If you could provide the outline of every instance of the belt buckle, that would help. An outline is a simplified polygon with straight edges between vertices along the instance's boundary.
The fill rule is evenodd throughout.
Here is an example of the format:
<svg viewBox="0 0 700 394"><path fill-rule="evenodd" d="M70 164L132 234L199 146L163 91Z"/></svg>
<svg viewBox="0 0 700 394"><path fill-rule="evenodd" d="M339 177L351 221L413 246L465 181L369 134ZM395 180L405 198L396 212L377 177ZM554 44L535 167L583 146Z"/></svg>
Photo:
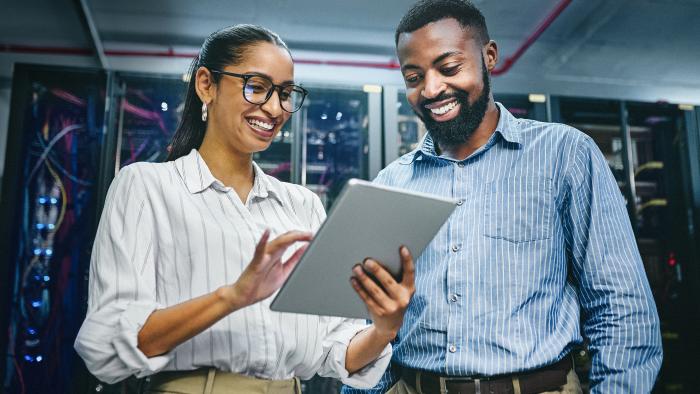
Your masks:
<svg viewBox="0 0 700 394"><path fill-rule="evenodd" d="M451 382L474 383L475 389L475 394L481 394L481 379L477 378L465 377L439 377L440 391L441 394L449 394L447 387L447 383Z"/></svg>

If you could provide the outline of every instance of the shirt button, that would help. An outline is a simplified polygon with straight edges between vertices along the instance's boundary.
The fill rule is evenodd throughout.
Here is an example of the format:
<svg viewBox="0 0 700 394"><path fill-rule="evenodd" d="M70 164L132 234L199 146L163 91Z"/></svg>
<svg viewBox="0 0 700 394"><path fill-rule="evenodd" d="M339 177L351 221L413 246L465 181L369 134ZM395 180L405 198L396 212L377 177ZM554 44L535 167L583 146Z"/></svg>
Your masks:
<svg viewBox="0 0 700 394"><path fill-rule="evenodd" d="M464 199L460 199L457 201L457 205L459 206L463 205L464 201Z"/></svg>
<svg viewBox="0 0 700 394"><path fill-rule="evenodd" d="M97 392L101 392L103 390L103 386L101 384L97 384L95 388L96 393Z"/></svg>
<svg viewBox="0 0 700 394"><path fill-rule="evenodd" d="M451 249L452 249L453 252L456 252L460 250L460 246L456 244L454 245L453 245Z"/></svg>
<svg viewBox="0 0 700 394"><path fill-rule="evenodd" d="M448 349L450 353L455 353L457 349L455 345L450 345Z"/></svg>
<svg viewBox="0 0 700 394"><path fill-rule="evenodd" d="M465 166L464 162L459 162L458 165L460 167L464 167Z"/></svg>
<svg viewBox="0 0 700 394"><path fill-rule="evenodd" d="M453 302L457 302L458 300L458 296L456 294L452 294L450 298L450 301Z"/></svg>

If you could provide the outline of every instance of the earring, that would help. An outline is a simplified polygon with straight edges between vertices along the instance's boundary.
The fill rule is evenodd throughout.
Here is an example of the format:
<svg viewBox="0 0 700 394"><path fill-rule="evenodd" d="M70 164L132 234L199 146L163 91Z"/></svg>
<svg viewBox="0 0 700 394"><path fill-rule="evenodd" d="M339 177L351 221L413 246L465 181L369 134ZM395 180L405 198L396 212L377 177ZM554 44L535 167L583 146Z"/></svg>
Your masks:
<svg viewBox="0 0 700 394"><path fill-rule="evenodd" d="M207 104L205 103L202 104L202 110L201 108L202 113L201 118L203 122L205 122L207 121L208 113Z"/></svg>

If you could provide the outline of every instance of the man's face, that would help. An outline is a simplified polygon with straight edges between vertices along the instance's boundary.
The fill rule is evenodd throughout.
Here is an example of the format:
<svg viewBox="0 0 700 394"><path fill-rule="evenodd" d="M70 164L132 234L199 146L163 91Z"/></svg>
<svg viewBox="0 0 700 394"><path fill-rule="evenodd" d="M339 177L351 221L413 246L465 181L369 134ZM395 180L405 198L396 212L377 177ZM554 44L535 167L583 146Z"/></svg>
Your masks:
<svg viewBox="0 0 700 394"><path fill-rule="evenodd" d="M441 146L455 146L465 143L482 122L490 99L490 84L488 71L484 60L483 47L478 38L470 29L465 29L454 19L448 18L431 23L411 33L403 33L399 36L397 51L407 89L407 98L414 111L425 123L435 143Z"/></svg>

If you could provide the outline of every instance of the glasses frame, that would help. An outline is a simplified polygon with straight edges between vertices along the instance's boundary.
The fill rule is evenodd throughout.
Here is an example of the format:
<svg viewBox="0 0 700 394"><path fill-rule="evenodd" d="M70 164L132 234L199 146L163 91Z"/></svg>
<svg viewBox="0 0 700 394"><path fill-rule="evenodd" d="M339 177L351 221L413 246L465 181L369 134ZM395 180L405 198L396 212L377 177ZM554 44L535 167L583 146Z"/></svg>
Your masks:
<svg viewBox="0 0 700 394"><path fill-rule="evenodd" d="M277 85L273 83L271 79L263 75L257 74L241 74L215 69L209 69L210 72L217 74L226 75L242 79L244 82L242 92L244 99L248 102L255 105L263 105L268 102L275 90L278 92L278 99L280 103L280 107L286 112L290 113L294 113L298 111L302 108L304 101L309 92L301 86L295 84ZM245 92L248 81L254 77L262 78L270 82L271 87L266 94L265 100L259 103L251 102L246 96ZM296 110L290 111L284 108L280 94L283 89L291 87L298 88L303 94Z"/></svg>

